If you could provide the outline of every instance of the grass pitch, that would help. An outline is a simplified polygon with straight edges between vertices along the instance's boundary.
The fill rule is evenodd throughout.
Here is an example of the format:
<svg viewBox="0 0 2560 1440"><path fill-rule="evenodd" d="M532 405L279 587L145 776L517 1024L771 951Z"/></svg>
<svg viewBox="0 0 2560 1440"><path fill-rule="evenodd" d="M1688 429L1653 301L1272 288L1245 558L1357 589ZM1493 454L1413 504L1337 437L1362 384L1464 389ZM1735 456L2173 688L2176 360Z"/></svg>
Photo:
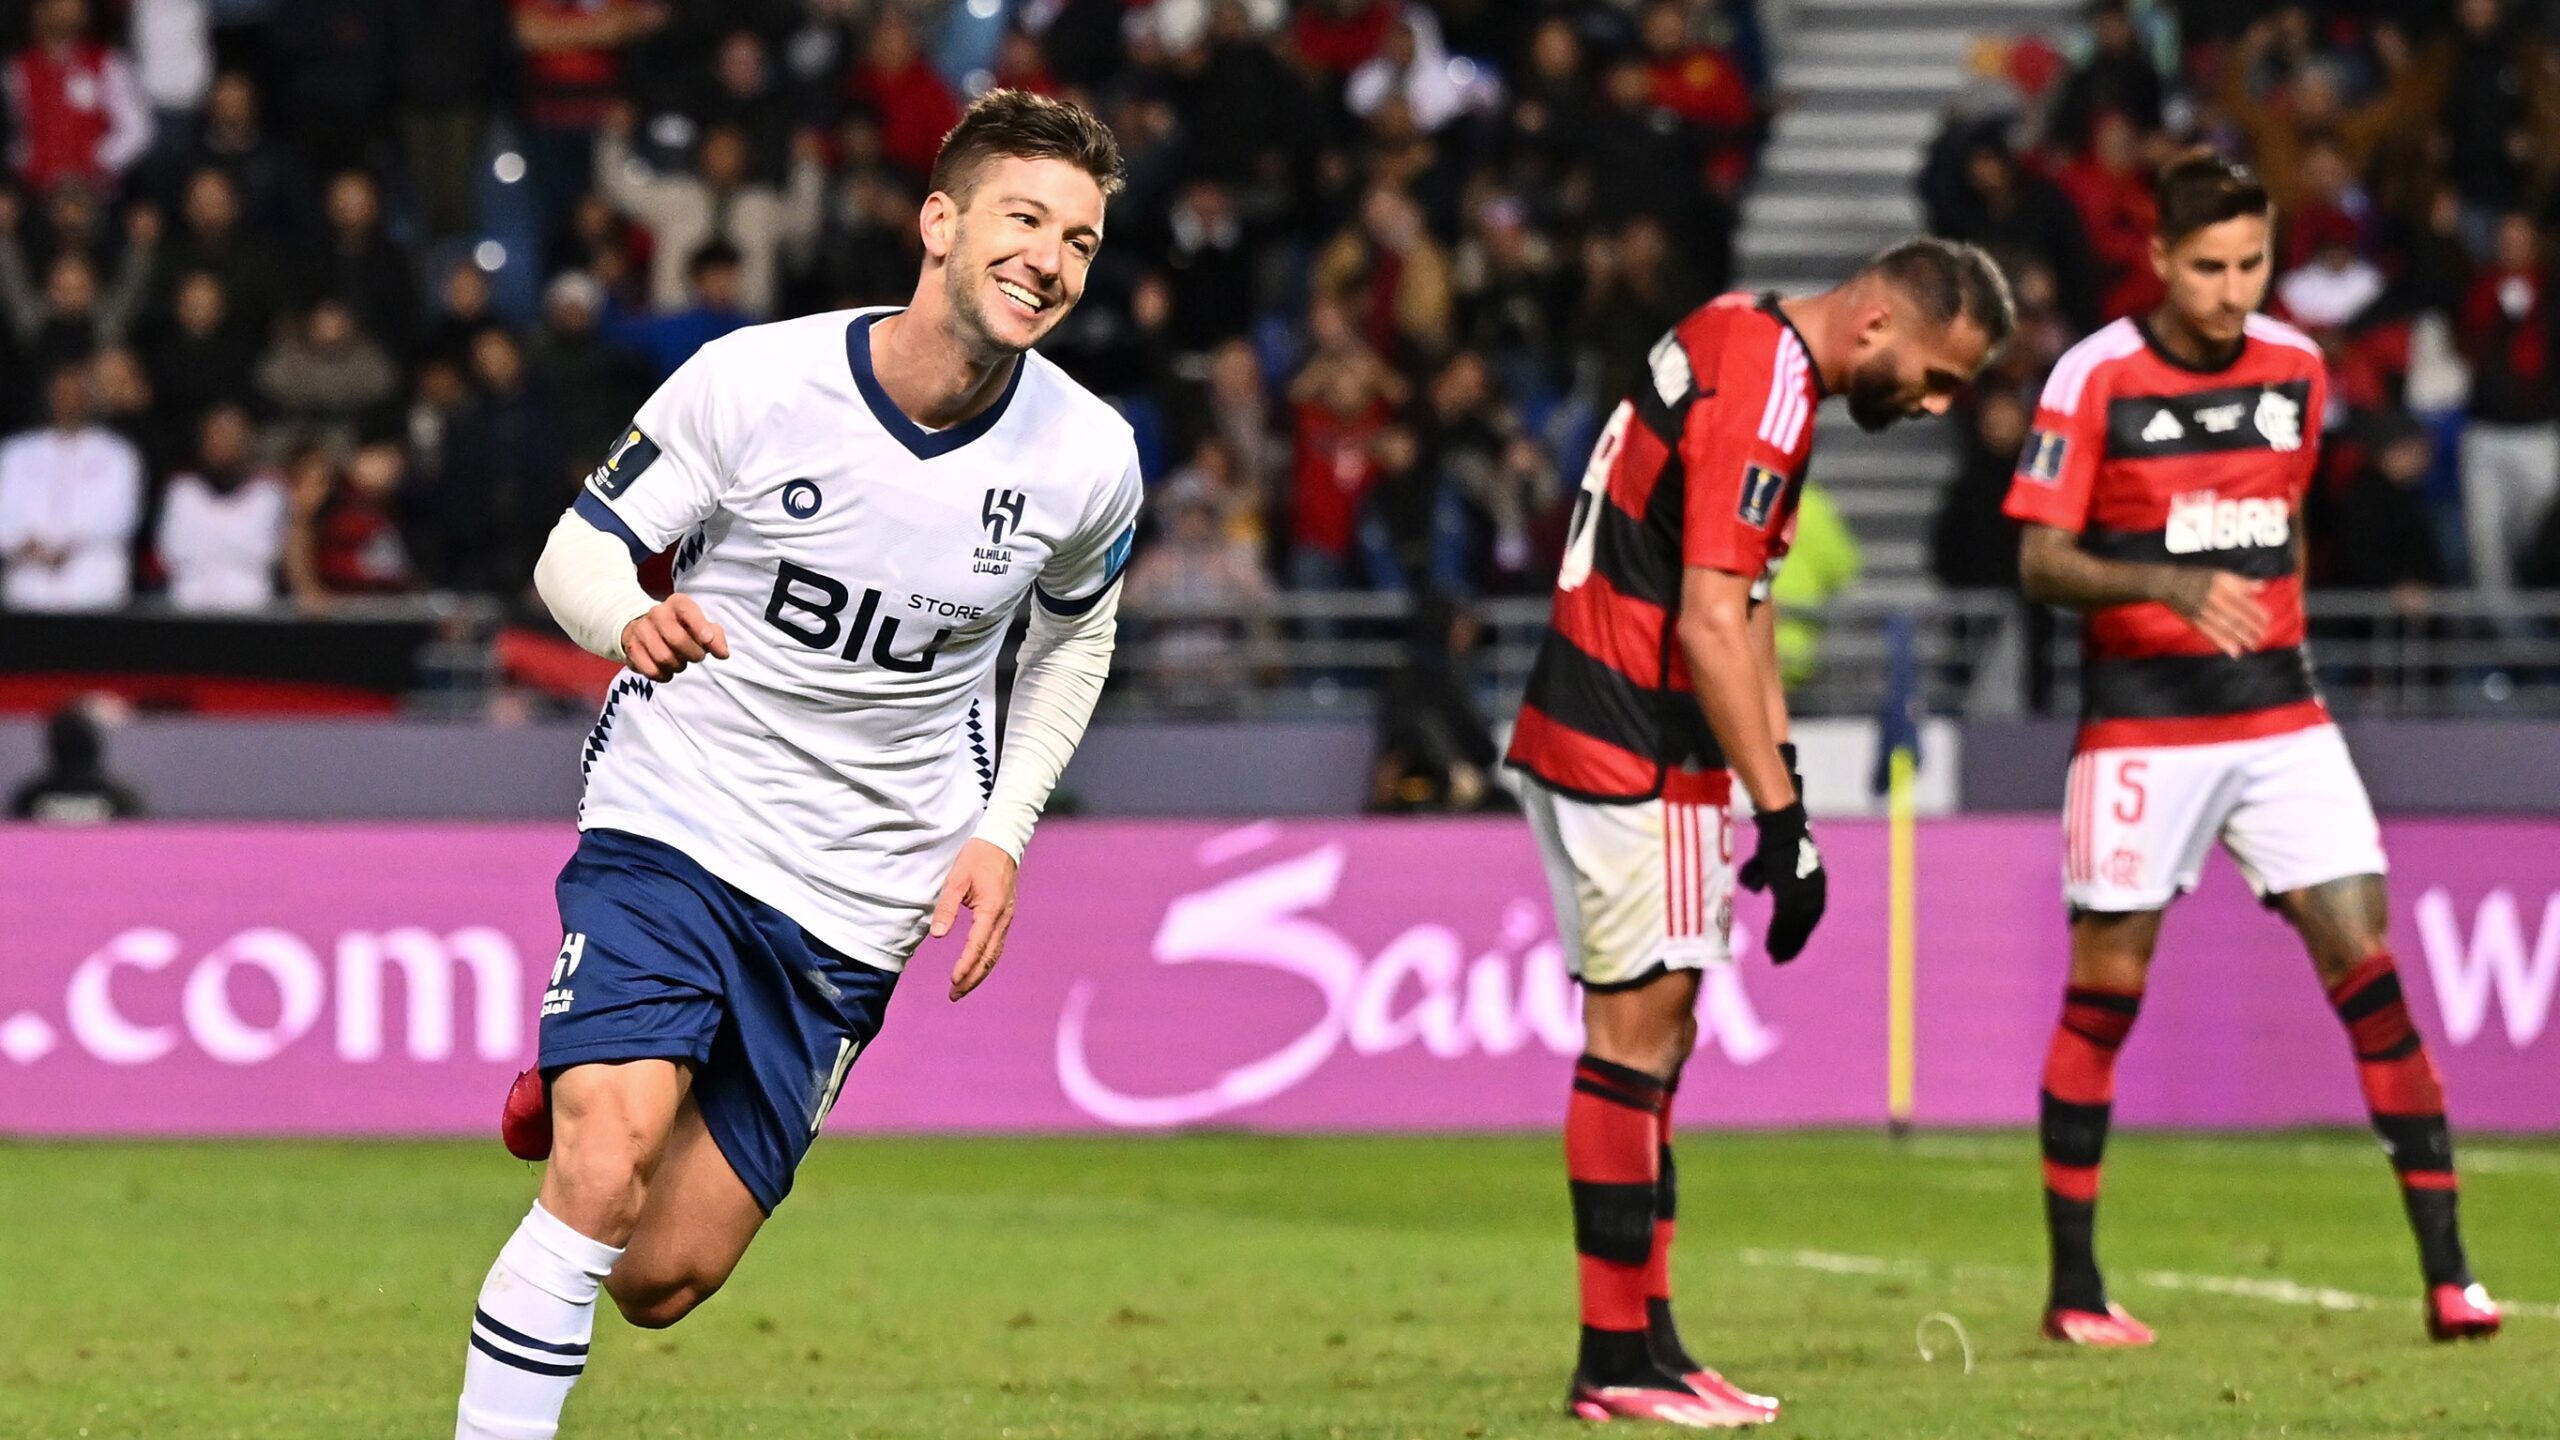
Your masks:
<svg viewBox="0 0 2560 1440"><path fill-rule="evenodd" d="M823 1144L726 1292L674 1331L636 1332L606 1310L565 1437L1093 1437L1097 1440L1571 1437L1559 1413L1575 1317L1559 1149L1553 1138L1295 1140L1215 1135L1174 1140L838 1141ZM1683 1224L1676 1279L1693 1345L1737 1380L1787 1400L1774 1436L2550 1436L2560 1419L2560 1144L2468 1143L2464 1206L2475 1265L2500 1297L2527 1303L2496 1342L2444 1349L2421 1338L2413 1256L2382 1159L2361 1136L2119 1137L2111 1152L2101 1245L2119 1298L2163 1330L2164 1344L2145 1354L2069 1353L2034 1340L2043 1249L2034 1150L2023 1136L1689 1135L1682 1140ZM0 1436L8 1440L448 1436L471 1302L485 1267L533 1192L535 1175L489 1142L466 1144L0 1144Z"/></svg>

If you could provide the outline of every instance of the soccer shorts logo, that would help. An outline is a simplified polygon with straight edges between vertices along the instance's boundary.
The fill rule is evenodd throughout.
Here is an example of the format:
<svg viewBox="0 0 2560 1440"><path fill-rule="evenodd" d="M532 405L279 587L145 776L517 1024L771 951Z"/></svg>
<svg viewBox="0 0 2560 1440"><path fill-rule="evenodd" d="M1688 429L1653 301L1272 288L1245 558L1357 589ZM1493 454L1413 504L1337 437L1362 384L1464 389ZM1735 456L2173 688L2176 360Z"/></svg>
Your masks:
<svg viewBox="0 0 2560 1440"><path fill-rule="evenodd" d="M1784 477L1765 467L1752 465L1746 467L1737 512L1743 522L1756 528L1767 529L1775 512L1778 496L1784 491Z"/></svg>
<svg viewBox="0 0 2560 1440"><path fill-rule="evenodd" d="M2030 433L2019 472L2030 481L2045 486L2058 486L2066 462L2068 437L2053 431L2038 429Z"/></svg>
<svg viewBox="0 0 2560 1440"><path fill-rule="evenodd" d="M611 449L604 462L587 477L586 485L604 500L618 499L661 453L657 445L636 428L628 428Z"/></svg>

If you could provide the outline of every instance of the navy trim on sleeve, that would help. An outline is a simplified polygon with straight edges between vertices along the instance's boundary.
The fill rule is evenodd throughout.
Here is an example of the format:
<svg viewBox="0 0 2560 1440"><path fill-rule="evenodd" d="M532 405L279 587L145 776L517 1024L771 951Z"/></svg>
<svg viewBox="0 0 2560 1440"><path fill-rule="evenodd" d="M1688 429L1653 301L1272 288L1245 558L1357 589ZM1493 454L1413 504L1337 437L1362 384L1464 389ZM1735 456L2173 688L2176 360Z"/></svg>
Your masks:
<svg viewBox="0 0 2560 1440"><path fill-rule="evenodd" d="M592 492L582 488L578 493L572 507L573 512L601 531L618 538L625 544L635 564L644 563L653 553L621 517Z"/></svg>
<svg viewBox="0 0 2560 1440"><path fill-rule="evenodd" d="M1073 617L1090 612L1120 582L1125 566L1114 568L1092 595L1070 600L1056 598L1035 582L1033 592L1041 606L1053 614L1065 617Z"/></svg>

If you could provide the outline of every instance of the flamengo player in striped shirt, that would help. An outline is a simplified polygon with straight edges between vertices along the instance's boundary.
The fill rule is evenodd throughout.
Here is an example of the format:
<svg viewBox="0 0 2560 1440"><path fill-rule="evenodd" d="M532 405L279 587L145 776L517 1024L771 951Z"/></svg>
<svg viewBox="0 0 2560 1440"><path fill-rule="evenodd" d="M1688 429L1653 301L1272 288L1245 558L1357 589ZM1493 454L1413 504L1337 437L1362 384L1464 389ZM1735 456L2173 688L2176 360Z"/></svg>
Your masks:
<svg viewBox="0 0 2560 1440"><path fill-rule="evenodd" d="M1781 964L1801 952L1824 907L1827 884L1796 786L1767 589L1792 529L1820 400L1841 393L1862 428L1944 411L2015 325L2011 299L1996 266L1977 248L1918 239L1881 254L1841 287L1812 297L1728 295L1691 313L1651 348L1648 379L1610 415L1588 463L1559 577L1552 625L1534 668L1507 762L1526 774L1525 797L1575 976L1585 989L1586 1052L1577 1064L1565 1130L1584 1323L1567 1409L1582 1420L1653 1419L1702 1428L1757 1424L1775 1418L1777 1402L1741 1391L1688 1355L1672 1322L1667 1276L1675 1206L1669 1110L1693 1041L1702 967L1731 963L1733 782L1738 775L1757 812L1758 849L1738 878L1774 894L1767 950Z"/></svg>
<svg viewBox="0 0 2560 1440"><path fill-rule="evenodd" d="M2196 884L2208 849L2221 839L2255 889L2298 930L2350 1039L2371 1118L2398 1175L2427 1286L2426 1327L2438 1340L2495 1333L2500 1313L2469 1272L2458 1232L2455 1177L2441 1085L2406 1008L2388 945L2380 831L2354 766L2313 685L2303 647L2301 500L2314 473L2328 383L2319 348L2295 329L2255 313L2269 284L2271 207L2266 189L2244 168L2204 153L2174 162L2154 182L2159 221L2151 252L2166 298L2149 316L2110 324L2063 356L2049 379L2005 509L2023 523L2022 584L2029 598L2086 612L2083 718L2069 775L2065 828L2071 959L2064 1011L2044 1068L2040 1120L2053 1274L2044 1333L2072 1344L2149 1345L2154 1333L2109 1301L2093 1252L2094 1209L2118 1052L2138 1011L2165 906Z"/></svg>

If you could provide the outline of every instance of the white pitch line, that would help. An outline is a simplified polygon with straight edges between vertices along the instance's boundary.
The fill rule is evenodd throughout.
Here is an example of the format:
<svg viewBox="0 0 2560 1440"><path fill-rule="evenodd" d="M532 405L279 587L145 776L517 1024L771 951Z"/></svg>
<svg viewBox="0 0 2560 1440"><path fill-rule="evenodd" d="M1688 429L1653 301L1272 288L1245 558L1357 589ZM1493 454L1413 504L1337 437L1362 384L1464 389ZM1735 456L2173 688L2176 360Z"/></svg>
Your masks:
<svg viewBox="0 0 2560 1440"><path fill-rule="evenodd" d="M2335 1311L2359 1311L2400 1308L2407 1303L2406 1297L2383 1297L2269 1277L2225 1276L2158 1270L2135 1273L2134 1282L2146 1286ZM1744 1248L1737 1255L1745 1265L1803 1270L1840 1276L1924 1278L1936 1273L1930 1265L1916 1260L1821 1250ZM2560 1304L2499 1300L2499 1309L2508 1317L2560 1321ZM2032 1278L2027 1268L1969 1264L1954 1268L1954 1276L2013 1280Z"/></svg>

